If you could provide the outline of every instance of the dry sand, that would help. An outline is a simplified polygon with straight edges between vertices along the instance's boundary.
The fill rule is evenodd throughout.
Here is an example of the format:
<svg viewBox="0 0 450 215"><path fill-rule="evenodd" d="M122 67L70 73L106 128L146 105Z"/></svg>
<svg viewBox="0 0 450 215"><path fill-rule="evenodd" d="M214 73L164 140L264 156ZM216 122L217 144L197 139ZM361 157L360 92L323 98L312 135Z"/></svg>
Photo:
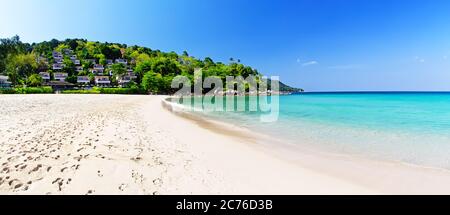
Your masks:
<svg viewBox="0 0 450 215"><path fill-rule="evenodd" d="M350 162L347 158L337 162L317 157L308 160L316 164L321 163L333 169L340 164L351 167L346 169L349 176L352 168L363 172L358 176L342 177L326 168L319 168L303 160L291 160L264 147L247 138L225 132L215 132L200 123L173 114L161 105L162 96L78 95L0 95L0 194L255 194L375 194L383 192L388 193L408 193L409 188L424 182L410 183L405 189L395 190L388 185L367 179L373 176L380 177L391 175L397 176L397 182L405 180L397 175L397 166L377 175L368 174L372 168L385 164L357 162ZM439 183L450 181L449 174L440 172ZM417 192L430 191L422 186Z"/></svg>

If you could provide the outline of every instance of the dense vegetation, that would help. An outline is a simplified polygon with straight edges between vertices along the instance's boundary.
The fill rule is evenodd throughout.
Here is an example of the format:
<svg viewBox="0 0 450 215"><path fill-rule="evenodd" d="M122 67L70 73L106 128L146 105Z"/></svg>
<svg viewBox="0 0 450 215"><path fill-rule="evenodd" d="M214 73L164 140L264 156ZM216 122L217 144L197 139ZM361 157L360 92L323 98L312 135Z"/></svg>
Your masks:
<svg viewBox="0 0 450 215"><path fill-rule="evenodd" d="M141 88L136 87L124 88L103 88L95 87L89 90L66 90L61 93L65 94L145 94L146 92Z"/></svg>
<svg viewBox="0 0 450 215"><path fill-rule="evenodd" d="M75 54L82 63L84 70L76 72L74 63L70 60L68 56L63 57L65 66L62 72L68 73L67 82L76 83L77 77L82 75L93 76L87 69L92 67L92 62L88 59L95 59L98 63L106 65L108 59L126 59L133 70L136 74L137 78L134 82L129 85L130 90L112 90L104 89L101 93L137 93L147 92L152 93L173 93L174 89L171 89L171 82L174 77L178 75L183 75L187 77L192 81L194 78L194 70L197 68L202 68L203 76L214 76L219 77L225 82L225 76L241 76L246 77L250 75L260 76L257 70L243 64L238 60L230 59L230 63L226 64L219 62L215 62L209 57L202 60L191 56L185 51L180 55L174 52L164 52L144 47L136 46L128 46L124 44L92 42L82 39L68 39L64 41L54 40L30 44L21 42L19 36L0 40L0 74L7 75L14 86L24 86L37 87L41 85L42 80L38 73L43 72L53 73L51 65L55 62L52 55L53 51L62 52L67 49L73 50ZM128 70L121 64L113 64L110 68L113 75L112 81L115 83L117 75L123 74ZM298 91L299 89L291 88L281 83L281 91ZM41 58L48 62L37 60ZM68 91L74 93L77 91Z"/></svg>
<svg viewBox="0 0 450 215"><path fill-rule="evenodd" d="M48 94L53 93L53 89L50 87L16 87L18 88L0 89L0 94Z"/></svg>

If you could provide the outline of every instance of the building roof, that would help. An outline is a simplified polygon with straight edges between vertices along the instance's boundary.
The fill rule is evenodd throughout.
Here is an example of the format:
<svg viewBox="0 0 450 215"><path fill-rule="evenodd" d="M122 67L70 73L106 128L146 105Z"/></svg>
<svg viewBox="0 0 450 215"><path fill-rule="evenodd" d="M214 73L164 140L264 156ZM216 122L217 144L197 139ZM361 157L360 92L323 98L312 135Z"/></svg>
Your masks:
<svg viewBox="0 0 450 215"><path fill-rule="evenodd" d="M73 84L68 82L62 81L51 81L49 82L44 84L44 85L51 86L76 86Z"/></svg>

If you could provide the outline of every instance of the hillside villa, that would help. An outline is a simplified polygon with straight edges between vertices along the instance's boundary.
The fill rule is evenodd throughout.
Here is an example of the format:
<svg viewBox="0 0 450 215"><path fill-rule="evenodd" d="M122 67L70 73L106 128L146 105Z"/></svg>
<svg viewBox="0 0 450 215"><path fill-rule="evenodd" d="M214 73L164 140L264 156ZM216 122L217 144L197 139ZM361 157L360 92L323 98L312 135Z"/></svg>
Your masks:
<svg viewBox="0 0 450 215"><path fill-rule="evenodd" d="M61 63L57 63L53 64L53 68L52 66L53 70L62 70L63 69L65 65Z"/></svg>
<svg viewBox="0 0 450 215"><path fill-rule="evenodd" d="M83 71L83 66L76 66L75 69L76 72L79 72Z"/></svg>
<svg viewBox="0 0 450 215"><path fill-rule="evenodd" d="M93 69L97 71L97 73L103 73L104 72L104 68L103 65L99 64L95 64L93 67Z"/></svg>
<svg viewBox="0 0 450 215"><path fill-rule="evenodd" d="M120 76L118 76L118 81L119 85L124 86L137 78L137 76L132 72L128 72L127 74Z"/></svg>
<svg viewBox="0 0 450 215"><path fill-rule="evenodd" d="M49 82L51 78L49 73L47 72L40 72L39 74L43 81L45 82Z"/></svg>
<svg viewBox="0 0 450 215"><path fill-rule="evenodd" d="M63 51L65 55L69 55L73 54L73 50L69 49L64 49Z"/></svg>
<svg viewBox="0 0 450 215"><path fill-rule="evenodd" d="M66 73L54 73L54 79L58 81L65 81L68 76L68 74Z"/></svg>
<svg viewBox="0 0 450 215"><path fill-rule="evenodd" d="M109 76L95 76L94 78L95 84L101 86L110 85L111 83L110 78L109 80Z"/></svg>
<svg viewBox="0 0 450 215"><path fill-rule="evenodd" d="M84 59L85 62L92 62L92 67L85 69L80 60L73 50L65 49L61 51L63 52L53 51L50 59L43 56L36 56L36 62L51 65L49 69L43 65L38 74L42 79L43 85L52 87L57 90L64 89L70 89L76 87L82 87L91 86L91 79L90 75L81 75L81 72L86 71L86 70L94 76L93 80L93 84L100 87L111 86L111 77L113 76L111 66L115 63L119 63L125 65L127 71L125 74L116 76L117 86L123 87L132 81L138 79L131 65L127 64L134 61L131 59L106 59L105 64L99 64L97 59ZM75 64L74 68L74 74L71 73L63 72L63 69L67 69L65 64L63 63L65 56ZM12 83L8 81L8 76L0 76L0 88L7 88L11 87ZM76 76L76 82L75 84L67 82L70 73L71 77L73 83L72 77ZM107 75L105 72L105 68L108 73Z"/></svg>
<svg viewBox="0 0 450 215"><path fill-rule="evenodd" d="M76 60L70 60L76 65L81 65L81 64L80 60L74 59Z"/></svg>
<svg viewBox="0 0 450 215"><path fill-rule="evenodd" d="M90 78L87 76L77 76L77 83L80 84L85 85L89 85L90 83Z"/></svg>
<svg viewBox="0 0 450 215"><path fill-rule="evenodd" d="M7 76L0 75L0 88L10 88L11 86L11 82L8 81L9 77Z"/></svg>
<svg viewBox="0 0 450 215"><path fill-rule="evenodd" d="M128 64L127 60L123 59L116 59L115 61L116 63L120 63L126 65Z"/></svg>

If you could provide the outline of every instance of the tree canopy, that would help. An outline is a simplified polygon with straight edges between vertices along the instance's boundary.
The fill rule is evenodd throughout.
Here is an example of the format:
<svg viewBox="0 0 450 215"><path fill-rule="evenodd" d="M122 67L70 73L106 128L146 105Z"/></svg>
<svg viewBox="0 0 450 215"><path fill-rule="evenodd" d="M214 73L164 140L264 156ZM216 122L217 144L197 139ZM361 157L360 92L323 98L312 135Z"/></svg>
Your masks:
<svg viewBox="0 0 450 215"><path fill-rule="evenodd" d="M169 93L173 90L170 89L171 80L178 75L183 75L193 80L194 71L198 68L202 69L204 76L214 76L219 77L225 80L226 76L243 76L244 78L250 75L260 76L257 70L243 64L238 60L231 58L229 64L225 64L218 62L214 62L209 56L201 60L189 55L187 51L183 51L181 55L174 52L163 52L159 50L154 50L146 47L134 46L128 46L124 44L114 43L105 43L89 41L82 39L67 39L63 41L53 40L37 43L29 44L21 42L19 36L15 36L11 38L0 39L0 72L8 75L13 84L24 84L29 83L36 84L37 74L44 71L51 73L53 72L50 65L56 62L52 54L53 50L63 53L67 50L72 50L72 55L76 55L78 60L82 62L83 70L76 70L76 67L68 55L64 56L63 62L65 66L63 72L69 73L69 80L76 81L76 76L90 74L89 69L93 67L92 59L98 64L105 66L115 76L124 75L130 69L134 71L137 77L136 84L149 91L155 93ZM123 59L127 61L127 64L117 63L111 65L110 61L113 61L117 59ZM44 62L36 60L41 58L47 59Z"/></svg>

